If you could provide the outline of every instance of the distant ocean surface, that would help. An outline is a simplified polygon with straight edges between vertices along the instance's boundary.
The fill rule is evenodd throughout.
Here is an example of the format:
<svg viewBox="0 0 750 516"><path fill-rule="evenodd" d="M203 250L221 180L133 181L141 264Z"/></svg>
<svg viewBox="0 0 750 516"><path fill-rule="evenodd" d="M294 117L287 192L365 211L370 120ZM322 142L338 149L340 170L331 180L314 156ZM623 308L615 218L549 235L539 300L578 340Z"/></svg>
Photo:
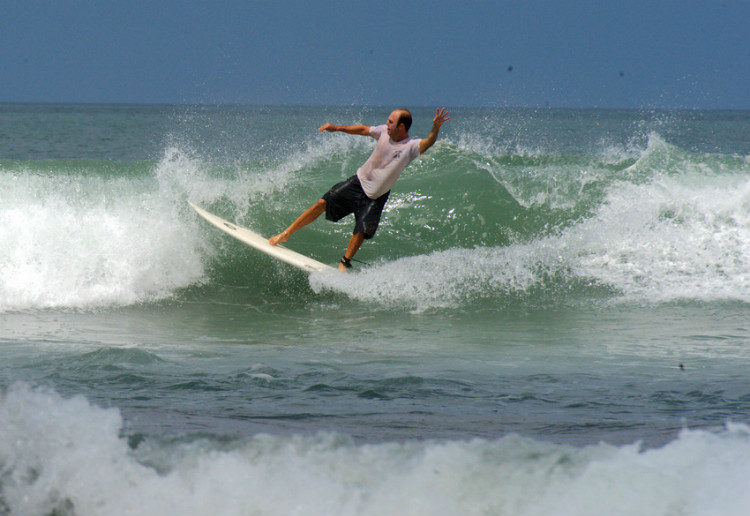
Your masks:
<svg viewBox="0 0 750 516"><path fill-rule="evenodd" d="M353 273L303 273L236 242L198 217L186 204L188 199L225 218L270 236L280 231L335 183L353 174L374 147L370 138L316 132L323 122L381 124L392 108L0 104L0 515L280 515L750 515L750 112L676 111L453 109L436 146L412 164L395 186L376 237L362 246ZM342 254L354 223L320 219L293 236L288 247L335 266ZM435 108L414 109L413 137L426 137Z"/></svg>

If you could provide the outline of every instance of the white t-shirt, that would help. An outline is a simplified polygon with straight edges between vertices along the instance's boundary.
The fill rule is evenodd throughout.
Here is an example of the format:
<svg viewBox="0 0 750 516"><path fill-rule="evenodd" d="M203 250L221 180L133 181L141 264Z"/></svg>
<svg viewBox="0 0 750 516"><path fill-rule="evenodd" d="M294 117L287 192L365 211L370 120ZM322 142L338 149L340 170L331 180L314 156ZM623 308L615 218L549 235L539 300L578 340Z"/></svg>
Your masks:
<svg viewBox="0 0 750 516"><path fill-rule="evenodd" d="M395 143L388 135L386 125L370 127L370 135L377 140L376 146L368 160L358 169L357 174L364 191L369 198L376 199L390 190L409 163L420 155L419 146L419 140L408 138Z"/></svg>

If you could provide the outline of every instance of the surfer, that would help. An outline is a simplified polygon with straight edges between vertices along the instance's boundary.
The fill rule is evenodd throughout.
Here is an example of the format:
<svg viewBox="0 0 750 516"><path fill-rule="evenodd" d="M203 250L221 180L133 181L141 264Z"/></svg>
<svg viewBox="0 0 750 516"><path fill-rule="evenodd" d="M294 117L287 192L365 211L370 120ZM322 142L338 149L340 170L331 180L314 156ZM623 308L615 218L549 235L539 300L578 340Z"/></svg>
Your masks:
<svg viewBox="0 0 750 516"><path fill-rule="evenodd" d="M286 230L268 240L274 246L287 241L293 233L317 219L324 211L328 220L337 221L351 213L355 214L355 226L344 255L339 264L339 270L344 271L351 267L351 260L365 239L371 239L376 232L382 212L392 187L400 175L410 162L425 152L436 142L441 127L449 118L446 108L436 108L430 133L422 140L412 140L408 132L412 122L411 113L406 109L397 109L392 112L383 126L368 126L359 124L339 126L327 123L319 128L319 132L343 132L354 135L369 136L377 140L376 146L369 158L352 177L335 185L313 205L299 216Z"/></svg>

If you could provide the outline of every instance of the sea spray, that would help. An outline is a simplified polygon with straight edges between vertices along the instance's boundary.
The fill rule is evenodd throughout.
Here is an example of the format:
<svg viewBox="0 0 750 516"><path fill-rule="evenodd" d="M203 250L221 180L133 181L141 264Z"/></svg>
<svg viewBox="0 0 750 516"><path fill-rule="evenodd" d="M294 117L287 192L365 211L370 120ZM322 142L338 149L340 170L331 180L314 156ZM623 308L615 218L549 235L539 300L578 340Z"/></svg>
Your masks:
<svg viewBox="0 0 750 516"><path fill-rule="evenodd" d="M110 174L110 163L85 161L72 171L60 171L53 163L50 170L27 170L22 166L0 176L5 200L0 211L0 311L60 307L86 308L137 303L172 296L177 289L199 282L204 272L198 235L189 231L190 222L178 218L174 200L162 195L149 170L151 164L143 163L140 172L124 174Z"/></svg>
<svg viewBox="0 0 750 516"><path fill-rule="evenodd" d="M499 307L541 292L553 301L572 288L574 300L609 292L616 298L641 302L692 299L747 300L748 155L736 152L720 154L691 142L687 149L671 142L670 119L641 120L626 112L611 119L597 112L569 118L560 113L510 111L488 124L470 124L480 113L467 111L428 154L415 161L394 188L376 238L364 245L357 257L372 264L365 276L348 281L311 279L311 289L343 292L349 297L417 308L467 306L478 300L495 299ZM334 183L353 173L370 152L371 141L346 135L318 135L305 110L286 113L299 123L285 133L280 125L270 142L254 132L264 119L231 110L206 109L170 119L178 125L162 138L168 143L153 160L3 160L0 179L4 202L0 210L0 311L34 308L123 306L173 297L192 287L276 271L276 266L214 231L187 209L188 198L233 222L271 236L285 227ZM296 234L289 247L332 265L339 260L351 229L350 221L330 224L321 219ZM554 128L571 135L566 123L578 126L579 137L562 143ZM595 130L604 122L623 125L620 136ZM217 133L226 135L226 144L218 150ZM552 125L538 125L538 117Z"/></svg>

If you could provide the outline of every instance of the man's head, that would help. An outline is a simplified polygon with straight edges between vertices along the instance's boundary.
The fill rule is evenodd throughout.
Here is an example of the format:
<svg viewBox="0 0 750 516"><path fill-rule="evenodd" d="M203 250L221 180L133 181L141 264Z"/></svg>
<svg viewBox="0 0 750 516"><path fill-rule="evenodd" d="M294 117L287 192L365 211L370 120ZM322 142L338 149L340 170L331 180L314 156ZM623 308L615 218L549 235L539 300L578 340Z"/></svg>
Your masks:
<svg viewBox="0 0 750 516"><path fill-rule="evenodd" d="M412 123L412 117L410 112L406 109L397 109L392 112L389 117L387 123L387 131L390 137L395 141L400 141L409 136L408 132Z"/></svg>

